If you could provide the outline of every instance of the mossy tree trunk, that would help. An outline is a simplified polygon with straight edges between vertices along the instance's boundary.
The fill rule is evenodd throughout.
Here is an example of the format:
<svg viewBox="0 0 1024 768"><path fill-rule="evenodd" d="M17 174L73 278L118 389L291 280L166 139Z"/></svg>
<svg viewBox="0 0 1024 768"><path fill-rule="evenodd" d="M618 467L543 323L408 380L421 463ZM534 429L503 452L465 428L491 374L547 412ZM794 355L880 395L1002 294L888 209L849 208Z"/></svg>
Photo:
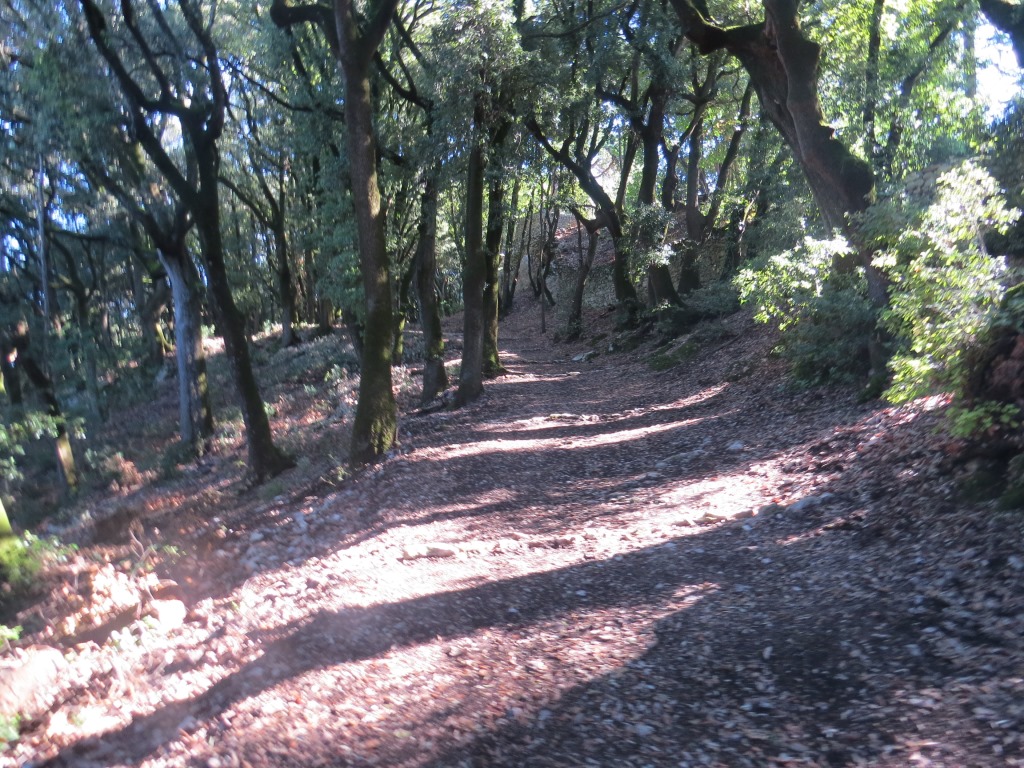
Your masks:
<svg viewBox="0 0 1024 768"><path fill-rule="evenodd" d="M373 109L369 73L371 58L361 62L343 56L346 96L345 111L354 206L356 217L365 306L363 343L359 392L352 439L351 460L357 464L375 461L393 446L397 436L397 406L392 389L391 359L393 343L392 293L383 214L376 170L376 147L372 124Z"/></svg>
<svg viewBox="0 0 1024 768"><path fill-rule="evenodd" d="M270 13L275 24L281 27L310 23L320 27L343 71L345 83L345 116L350 180L356 224L364 299L360 384L349 459L355 465L378 461L395 443L397 436L397 406L392 389L391 358L393 342L391 277L377 169L378 152L373 125L373 103L370 74L375 55L390 25L399 0L369 0L358 10L352 0L334 0L333 7L321 4L289 6L286 0L274 0Z"/></svg>

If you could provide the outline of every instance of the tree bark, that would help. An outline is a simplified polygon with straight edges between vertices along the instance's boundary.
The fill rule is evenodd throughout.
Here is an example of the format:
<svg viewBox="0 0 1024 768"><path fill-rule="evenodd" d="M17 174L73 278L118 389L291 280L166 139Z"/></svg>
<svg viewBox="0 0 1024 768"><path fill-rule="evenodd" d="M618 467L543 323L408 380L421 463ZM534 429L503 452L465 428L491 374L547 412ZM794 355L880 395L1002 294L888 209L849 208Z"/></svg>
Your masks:
<svg viewBox="0 0 1024 768"><path fill-rule="evenodd" d="M224 259L219 217L218 187L216 180L216 160L205 172L215 177L203 186L205 204L199 209L204 212L196 217L196 222L215 318L225 346L225 356L228 362L245 425L249 468L254 480L261 482L293 466L293 461L274 445L269 420L253 369L243 319L234 301L228 280Z"/></svg>
<svg viewBox="0 0 1024 768"><path fill-rule="evenodd" d="M346 94L345 109L350 173L359 246L361 274L364 292L364 323L359 392L350 453L351 461L356 465L377 461L393 446L397 437L397 407L392 388L391 356L393 343L392 324L392 293L383 214L376 167L377 153L372 121L373 109L370 78L368 72L369 56L364 63L355 60L354 54L342 57Z"/></svg>
<svg viewBox="0 0 1024 768"><path fill-rule="evenodd" d="M199 279L182 243L172 252L157 251L170 283L174 316L175 352L177 372L179 408L179 430L182 443L196 453L203 452L214 431L214 421L209 396L207 370L200 329Z"/></svg>
<svg viewBox="0 0 1024 768"><path fill-rule="evenodd" d="M499 268L501 256L501 244L504 228L504 206L505 184L504 179L497 177L490 182L488 194L488 206L486 230L484 246L485 260L485 281L483 293L483 338L482 367L483 375L489 379L506 372L501 364L498 343L499 321Z"/></svg>
<svg viewBox="0 0 1024 768"><path fill-rule="evenodd" d="M487 255L484 249L483 236L483 206L486 157L485 149L478 138L469 155L466 186L467 196L465 219L465 244L466 260L463 278L464 327L463 332L463 347L459 386L455 399L456 405L462 406L479 397L483 389L484 295L487 277Z"/></svg>
<svg viewBox="0 0 1024 768"><path fill-rule="evenodd" d="M600 228L597 221L589 221L580 215L576 214L580 242L578 242L579 260L577 277L569 313L566 332L566 337L568 341L578 340L582 334L583 327L582 320L582 307L586 284L595 256L598 243L598 232ZM588 241L586 253L584 254L581 239L584 228L588 233Z"/></svg>
<svg viewBox="0 0 1024 768"><path fill-rule="evenodd" d="M274 0L270 13L275 24L282 27L313 22L321 28L342 68L345 84L345 113L350 181L356 222L364 300L360 384L349 459L355 465L378 461L394 444L397 437L397 407L392 388L391 359L393 340L390 267L386 246L384 219L377 173L377 146L373 126L373 101L369 72L374 56L390 25L399 0L369 0L357 11L352 0L334 0L332 9L322 3L290 7L285 0Z"/></svg>
<svg viewBox="0 0 1024 768"><path fill-rule="evenodd" d="M499 293L499 319L507 316L511 311L517 279L517 275L521 260L521 254L517 257L513 257L515 242L515 232L518 215L519 197L521 182L517 176L513 185L509 214L507 218L507 227Z"/></svg>
<svg viewBox="0 0 1024 768"><path fill-rule="evenodd" d="M436 176L430 173L425 181L422 196L417 248L415 256L415 276L421 327L424 335L425 357L421 404L425 405L431 401L448 386L448 378L444 362L444 343L441 322L441 317L435 281L436 265L436 238L438 203Z"/></svg>
<svg viewBox="0 0 1024 768"><path fill-rule="evenodd" d="M277 281L281 306L281 323L282 327L281 340L282 347L289 347L298 343L298 339L294 332L293 322L297 314L295 289L288 252L286 232L286 225L283 215L279 221L275 222L274 233Z"/></svg>

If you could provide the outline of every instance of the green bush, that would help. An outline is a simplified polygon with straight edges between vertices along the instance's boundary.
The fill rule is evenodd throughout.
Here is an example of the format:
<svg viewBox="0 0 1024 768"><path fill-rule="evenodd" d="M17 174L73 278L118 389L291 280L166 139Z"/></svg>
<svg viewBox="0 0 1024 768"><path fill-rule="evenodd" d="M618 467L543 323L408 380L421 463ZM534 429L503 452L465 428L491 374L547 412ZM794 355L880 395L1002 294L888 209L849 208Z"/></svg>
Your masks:
<svg viewBox="0 0 1024 768"><path fill-rule="evenodd" d="M27 533L20 536L9 536L0 538L0 580L8 586L13 593L24 592L34 585L46 559L60 556L61 548L55 540L42 539Z"/></svg>
<svg viewBox="0 0 1024 768"><path fill-rule="evenodd" d="M704 285L686 296L685 300L686 306L698 313L704 319L723 317L737 312L740 308L740 300L736 285L730 280L719 280Z"/></svg>
<svg viewBox="0 0 1024 768"><path fill-rule="evenodd" d="M837 260L850 254L850 247L844 239L820 240L808 237L798 247L761 260L752 267L742 270L734 280L741 302L754 305L756 321L775 324L783 333L779 351L792 363L794 378L805 383L817 383L833 380L847 380L865 373L868 366L867 341L875 326L875 313L866 296L866 283L862 271L840 272L835 267Z"/></svg>
<svg viewBox="0 0 1024 768"><path fill-rule="evenodd" d="M639 204L628 213L626 224L627 238L630 244L630 258L631 278L634 283L639 283L644 277L650 267L668 265L672 252L665 240L672 220L671 214L659 205L647 205Z"/></svg>
<svg viewBox="0 0 1024 768"><path fill-rule="evenodd" d="M863 218L861 231L877 252L873 263L885 272L892 284L890 306L883 314L882 321L898 342L891 364L892 384L885 396L898 404L936 391L953 394L953 432L967 436L1004 423L1014 415L999 404L967 402L964 397L974 362L986 344L991 329L1000 323L1009 275L1005 259L988 254L983 241L988 232L1005 232L1019 213L1008 208L994 178L970 160L939 177L933 200L903 194L872 207Z"/></svg>

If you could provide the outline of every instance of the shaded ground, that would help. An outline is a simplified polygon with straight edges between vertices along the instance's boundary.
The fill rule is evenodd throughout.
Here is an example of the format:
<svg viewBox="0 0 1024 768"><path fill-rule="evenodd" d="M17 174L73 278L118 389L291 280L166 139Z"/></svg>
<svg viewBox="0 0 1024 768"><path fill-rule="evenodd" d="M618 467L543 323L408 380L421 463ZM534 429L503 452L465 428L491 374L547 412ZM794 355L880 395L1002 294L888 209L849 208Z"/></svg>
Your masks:
<svg viewBox="0 0 1024 768"><path fill-rule="evenodd" d="M0 764L156 766L991 766L1024 765L1024 558L1023 515L964 505L953 497L954 445L933 431L942 405L934 400L895 410L855 404L853 393L840 389L790 390L764 336L741 314L702 331L697 356L664 373L651 370L652 349L615 337L608 318L592 318L591 328L609 335L577 346L555 345L537 333L538 317L527 307L502 330L508 375L488 384L484 399L466 410L404 416L397 454L373 470L328 482L321 453L345 431L293 413L293 444L315 454L273 490L245 489L221 466L121 500L122 560L91 571L93 595L126 591L129 615L117 632L79 606L75 615L93 634L66 631L72 600L46 603L36 639L67 648L61 700L30 726ZM186 620L136 619L149 602L137 564L149 558L178 583L167 587L188 604ZM172 530L181 558L157 556ZM191 512L174 527L168 497ZM303 412L337 413L338 403Z"/></svg>

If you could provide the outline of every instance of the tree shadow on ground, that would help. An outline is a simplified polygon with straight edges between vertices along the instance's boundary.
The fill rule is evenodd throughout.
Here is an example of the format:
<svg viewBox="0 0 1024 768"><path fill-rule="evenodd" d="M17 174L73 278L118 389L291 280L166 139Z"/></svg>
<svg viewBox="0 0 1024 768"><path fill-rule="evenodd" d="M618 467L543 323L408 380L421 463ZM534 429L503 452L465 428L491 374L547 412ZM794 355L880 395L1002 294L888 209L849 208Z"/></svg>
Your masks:
<svg viewBox="0 0 1024 768"><path fill-rule="evenodd" d="M762 765L795 753L817 758L816 765L849 765L884 754L891 746L910 736L883 705L887 696L951 682L944 660L912 650L917 628L902 626L906 595L881 593L870 588L870 575L849 571L815 574L815 559L822 537L792 541L793 525L783 522L752 544L751 532L738 522L608 559L393 603L318 613L258 637L263 653L195 698L164 706L120 731L71 745L44 765L69 766L114 755L137 764L188 730L213 721L236 703L312 671L377 658L393 650L468 637L483 629L517 633L556 618L612 614L625 622L660 613L651 628L658 641L615 668L566 690L519 691L554 698L546 706L497 719L491 731L462 743L424 752L400 737L369 747L324 723L323 745L371 751L379 765L577 765L590 756L594 765L697 765L709 741L740 765ZM418 728L424 714L400 713L382 725L384 732ZM477 692L491 703L501 705L506 692Z"/></svg>
<svg viewBox="0 0 1024 768"><path fill-rule="evenodd" d="M550 397L540 397L547 385L512 376L490 384L485 401L465 410L412 419L411 451L355 476L344 488L315 503L321 515L342 515L343 525L320 534L309 556L323 557L356 546L392 529L463 520L487 526L490 537L579 534L589 524L621 515L623 499L637 498L640 505L651 503L660 493L691 483L741 472L810 440L823 438L870 412L870 407L836 410L836 400L806 392L748 398L741 409L725 417L719 412L721 389L696 389L687 380L654 393L595 392L582 376L566 380L560 413L581 416L604 414L604 419L567 423L550 418ZM244 581L279 562L251 570L239 557L220 562L213 579L201 583L191 601L227 596ZM241 541L253 532L277 530L282 521L273 504L261 504L262 512L232 522ZM809 400L814 410L834 414L824 430L800 427ZM500 432L494 425L548 419L550 425ZM770 420L776 425L771 435L749 433L749 425ZM728 444L743 437L743 451L726 451ZM757 394L760 382L738 384ZM424 458L420 447L436 449ZM574 507L573 517L564 513L567 504ZM429 434L443 425L444 436ZM659 461L667 464L652 474ZM501 447L484 442L501 440Z"/></svg>

